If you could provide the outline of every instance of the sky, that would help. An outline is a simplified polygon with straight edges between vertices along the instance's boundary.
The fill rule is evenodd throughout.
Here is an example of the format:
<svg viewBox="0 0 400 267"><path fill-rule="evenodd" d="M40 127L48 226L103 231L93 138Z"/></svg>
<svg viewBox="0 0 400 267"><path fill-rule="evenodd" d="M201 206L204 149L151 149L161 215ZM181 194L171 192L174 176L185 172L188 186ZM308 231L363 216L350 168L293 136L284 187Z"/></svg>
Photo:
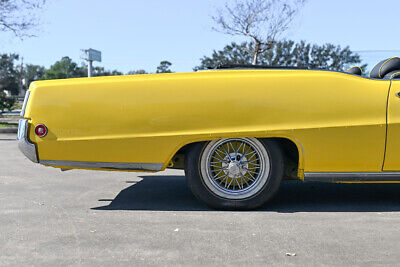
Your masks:
<svg viewBox="0 0 400 267"><path fill-rule="evenodd" d="M48 0L49 2L40 15L41 24L36 37L21 40L6 33L0 33L0 53L17 53L24 57L25 63L49 66L64 56L68 56L78 63L83 62L81 49L92 48L102 51L103 61L94 65L110 69L116 69L126 72L131 70L144 69L149 72L154 72L160 61L167 60L173 64L172 69L178 72L189 72L200 63L200 57L211 54L214 49L221 49L232 41L243 41L247 38L233 37L212 31L213 22L211 18L217 8L232 0L65 0ZM366 0L309 0L290 30L282 37L298 41L303 40L317 44L332 43L349 47L354 51L377 50L396 50L391 52L379 53L384 57L400 55L400 37L397 33L399 0L384 0L380 1ZM375 58L368 52L361 52L367 58Z"/></svg>

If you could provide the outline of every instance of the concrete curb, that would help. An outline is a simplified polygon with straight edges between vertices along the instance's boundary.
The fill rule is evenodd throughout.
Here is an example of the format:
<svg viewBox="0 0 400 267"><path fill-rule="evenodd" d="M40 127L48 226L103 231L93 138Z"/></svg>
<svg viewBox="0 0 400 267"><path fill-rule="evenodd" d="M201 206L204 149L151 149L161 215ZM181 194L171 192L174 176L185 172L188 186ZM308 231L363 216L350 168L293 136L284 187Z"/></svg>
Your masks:
<svg viewBox="0 0 400 267"><path fill-rule="evenodd" d="M16 127L8 127L6 128L0 128L0 133L16 133L18 132L18 128Z"/></svg>

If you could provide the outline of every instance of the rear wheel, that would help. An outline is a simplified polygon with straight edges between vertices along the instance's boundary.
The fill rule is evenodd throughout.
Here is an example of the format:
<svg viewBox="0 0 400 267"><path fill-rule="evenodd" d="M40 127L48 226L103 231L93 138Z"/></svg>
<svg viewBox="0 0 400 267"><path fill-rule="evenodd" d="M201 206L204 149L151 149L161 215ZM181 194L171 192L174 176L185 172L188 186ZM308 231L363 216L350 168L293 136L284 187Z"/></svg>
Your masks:
<svg viewBox="0 0 400 267"><path fill-rule="evenodd" d="M223 139L205 143L200 143L194 144L186 155L185 162L185 172L189 186L196 197L208 205L218 209L252 209L258 207L266 202L276 193L283 178L284 168L283 155L277 143L271 140L260 141L254 138L235 138L233 139Z"/></svg>

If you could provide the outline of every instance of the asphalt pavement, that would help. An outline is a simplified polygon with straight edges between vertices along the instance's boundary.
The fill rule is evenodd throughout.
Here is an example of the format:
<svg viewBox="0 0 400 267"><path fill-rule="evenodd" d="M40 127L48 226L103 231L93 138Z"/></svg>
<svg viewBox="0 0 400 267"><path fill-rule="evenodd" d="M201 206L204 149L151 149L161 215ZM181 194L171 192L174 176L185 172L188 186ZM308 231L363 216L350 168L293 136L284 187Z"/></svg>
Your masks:
<svg viewBox="0 0 400 267"><path fill-rule="evenodd" d="M130 265L163 266L263 266L267 265L336 266L400 265L400 184L340 184L285 182L276 198L259 210L248 212L229 212L210 209L195 199L186 185L183 171L170 170L156 174L142 173L104 172L74 170L66 172L32 163L18 151L14 135L0 133L0 266L126 266Z"/></svg>

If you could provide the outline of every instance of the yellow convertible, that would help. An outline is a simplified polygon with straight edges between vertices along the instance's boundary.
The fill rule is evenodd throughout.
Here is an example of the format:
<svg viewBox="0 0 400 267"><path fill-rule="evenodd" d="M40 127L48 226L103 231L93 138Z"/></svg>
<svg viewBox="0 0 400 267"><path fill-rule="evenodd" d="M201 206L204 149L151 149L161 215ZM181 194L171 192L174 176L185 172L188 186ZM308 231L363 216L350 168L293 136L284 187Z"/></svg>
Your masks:
<svg viewBox="0 0 400 267"><path fill-rule="evenodd" d="M353 182L400 181L400 79L400 58L392 58L381 62L373 69L369 78L358 75L362 72L357 68L350 69L349 73L329 71L280 68L260 68L245 66L229 66L215 70L187 73L123 76L41 81L32 83L26 95L18 132L19 148L33 162L63 169L82 169L124 171L161 171L167 168L185 169L188 184L195 196L209 205L221 209L250 209L260 206L273 196L283 179L298 179L308 181L349 181Z"/></svg>

